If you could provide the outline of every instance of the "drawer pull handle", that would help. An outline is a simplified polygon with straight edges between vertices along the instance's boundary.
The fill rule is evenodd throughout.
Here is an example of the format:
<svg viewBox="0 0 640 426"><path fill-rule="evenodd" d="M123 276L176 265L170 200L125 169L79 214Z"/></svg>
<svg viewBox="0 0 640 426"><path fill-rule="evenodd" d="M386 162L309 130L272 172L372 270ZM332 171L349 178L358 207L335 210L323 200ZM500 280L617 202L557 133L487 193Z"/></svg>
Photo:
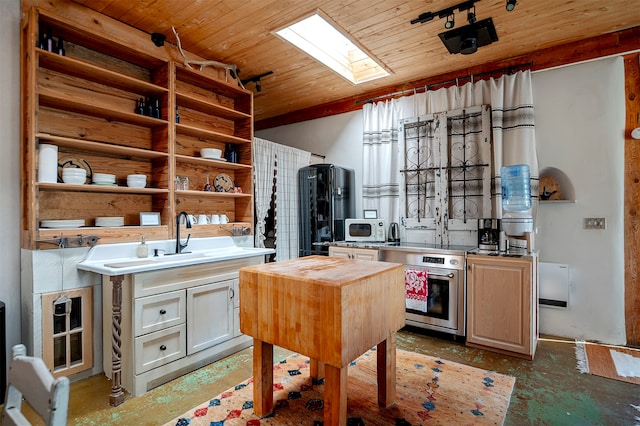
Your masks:
<svg viewBox="0 0 640 426"><path fill-rule="evenodd" d="M165 309L161 309L160 312L161 316L162 315L166 314L166 310Z"/></svg>
<svg viewBox="0 0 640 426"><path fill-rule="evenodd" d="M160 347L160 351L161 350L163 351L167 349L166 345L161 345Z"/></svg>

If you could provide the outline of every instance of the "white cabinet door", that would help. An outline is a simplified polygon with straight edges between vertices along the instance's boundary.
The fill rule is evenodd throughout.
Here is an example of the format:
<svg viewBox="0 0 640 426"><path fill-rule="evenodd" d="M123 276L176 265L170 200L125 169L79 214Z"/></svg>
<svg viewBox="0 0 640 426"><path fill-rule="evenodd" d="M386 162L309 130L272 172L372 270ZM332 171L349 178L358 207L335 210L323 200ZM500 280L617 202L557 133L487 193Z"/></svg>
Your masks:
<svg viewBox="0 0 640 426"><path fill-rule="evenodd" d="M334 246L330 246L329 249L329 256L341 258L351 258L351 254L352 252L351 248L338 247Z"/></svg>
<svg viewBox="0 0 640 426"><path fill-rule="evenodd" d="M360 249L354 248L353 251L352 255L352 259L368 260L373 261L377 261L378 259L378 250L376 249Z"/></svg>
<svg viewBox="0 0 640 426"><path fill-rule="evenodd" d="M233 338L233 298L233 279L217 282L187 289L187 354L189 355Z"/></svg>

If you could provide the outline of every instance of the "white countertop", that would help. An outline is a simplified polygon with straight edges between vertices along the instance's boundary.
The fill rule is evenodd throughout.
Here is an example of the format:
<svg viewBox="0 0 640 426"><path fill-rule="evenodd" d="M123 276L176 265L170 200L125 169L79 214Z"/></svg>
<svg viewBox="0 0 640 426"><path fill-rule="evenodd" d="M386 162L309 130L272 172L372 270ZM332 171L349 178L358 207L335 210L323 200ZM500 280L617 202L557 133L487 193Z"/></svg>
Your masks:
<svg viewBox="0 0 640 426"><path fill-rule="evenodd" d="M231 237L223 237L199 238L190 240L187 248L180 254L175 254L175 240L167 240L147 242L149 257L139 259L136 255L136 250L140 243L131 243L98 245L91 248L86 257L76 265L78 269L111 276L128 274L170 268L260 256L274 253L274 249L238 246ZM155 249L159 249L160 256L153 256Z"/></svg>

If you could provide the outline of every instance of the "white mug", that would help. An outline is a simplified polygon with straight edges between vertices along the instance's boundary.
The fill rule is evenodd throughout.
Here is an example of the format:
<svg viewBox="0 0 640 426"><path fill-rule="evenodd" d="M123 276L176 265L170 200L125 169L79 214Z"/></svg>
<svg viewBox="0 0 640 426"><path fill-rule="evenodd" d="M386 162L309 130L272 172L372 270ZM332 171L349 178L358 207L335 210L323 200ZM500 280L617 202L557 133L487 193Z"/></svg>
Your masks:
<svg viewBox="0 0 640 426"><path fill-rule="evenodd" d="M222 214L220 216L220 222L221 224L225 224L229 222L227 215L223 214Z"/></svg>
<svg viewBox="0 0 640 426"><path fill-rule="evenodd" d="M211 217L211 224L220 224L220 216L216 214L212 214Z"/></svg>
<svg viewBox="0 0 640 426"><path fill-rule="evenodd" d="M198 223L197 217L194 215L188 215L189 220L192 226L193 225Z"/></svg>
<svg viewBox="0 0 640 426"><path fill-rule="evenodd" d="M197 216L197 224L207 224L211 221L210 220L208 216L204 214L201 214Z"/></svg>

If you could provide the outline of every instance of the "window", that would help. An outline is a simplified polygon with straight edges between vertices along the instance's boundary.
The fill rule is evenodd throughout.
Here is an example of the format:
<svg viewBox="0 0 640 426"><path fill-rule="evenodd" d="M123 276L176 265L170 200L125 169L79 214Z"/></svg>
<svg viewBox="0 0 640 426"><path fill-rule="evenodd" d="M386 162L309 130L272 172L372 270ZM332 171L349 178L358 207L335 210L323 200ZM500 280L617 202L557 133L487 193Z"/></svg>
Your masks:
<svg viewBox="0 0 640 426"><path fill-rule="evenodd" d="M42 336L43 360L55 377L66 376L93 368L93 353L92 288L88 287L62 292L42 294Z"/></svg>
<svg viewBox="0 0 640 426"><path fill-rule="evenodd" d="M319 11L274 33L289 42L327 66L354 84L358 84L387 76L389 73L371 54L365 53L364 49L358 46L346 36L344 31L339 30L337 25L329 21L329 17L322 16Z"/></svg>
<svg viewBox="0 0 640 426"><path fill-rule="evenodd" d="M456 235L477 231L477 218L491 217L491 173L492 155L490 106L483 106L416 117L403 120L401 126L404 138L404 164L401 169L402 179L401 213L404 217L407 229L422 229L434 235L428 240L443 244L455 244L465 239Z"/></svg>

